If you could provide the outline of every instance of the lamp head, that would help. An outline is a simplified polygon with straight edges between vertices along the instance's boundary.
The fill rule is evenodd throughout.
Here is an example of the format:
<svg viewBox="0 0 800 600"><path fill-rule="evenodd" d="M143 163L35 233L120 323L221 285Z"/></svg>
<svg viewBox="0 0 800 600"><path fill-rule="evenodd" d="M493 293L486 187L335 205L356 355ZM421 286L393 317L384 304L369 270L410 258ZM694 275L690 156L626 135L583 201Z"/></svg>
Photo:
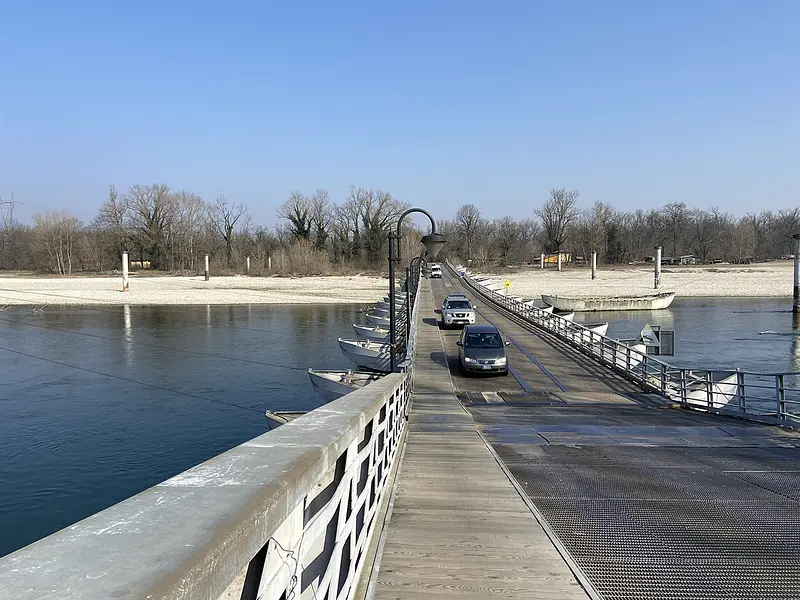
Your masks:
<svg viewBox="0 0 800 600"><path fill-rule="evenodd" d="M435 259L446 242L446 238L441 234L437 232L433 232L422 237L421 241L433 259L434 257Z"/></svg>

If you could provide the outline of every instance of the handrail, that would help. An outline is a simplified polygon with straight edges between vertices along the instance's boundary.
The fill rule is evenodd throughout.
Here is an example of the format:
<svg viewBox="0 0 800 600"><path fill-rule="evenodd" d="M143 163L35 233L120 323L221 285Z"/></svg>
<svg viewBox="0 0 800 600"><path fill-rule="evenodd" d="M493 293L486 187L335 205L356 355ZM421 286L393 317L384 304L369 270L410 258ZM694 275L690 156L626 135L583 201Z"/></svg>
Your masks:
<svg viewBox="0 0 800 600"><path fill-rule="evenodd" d="M682 407L713 412L722 412L783 425L800 425L800 385L787 385L787 379L800 381L800 372L769 373L737 370L680 368L647 354L645 346L636 347L595 332L580 324L572 322L527 303L505 296L474 280L467 271L462 279L469 288L501 309L530 325L546 330L582 353L613 370L645 390L680 403ZM456 269L447 261L448 268L457 275Z"/></svg>
<svg viewBox="0 0 800 600"><path fill-rule="evenodd" d="M349 599L364 562L365 550L376 524L377 511L396 457L410 395L410 375L398 372L383 378L167 480L131 498L0 559L0 597L21 600L67 599L104 600L111 598L188 600L215 599L234 586L236 597L252 600L307 597Z"/></svg>

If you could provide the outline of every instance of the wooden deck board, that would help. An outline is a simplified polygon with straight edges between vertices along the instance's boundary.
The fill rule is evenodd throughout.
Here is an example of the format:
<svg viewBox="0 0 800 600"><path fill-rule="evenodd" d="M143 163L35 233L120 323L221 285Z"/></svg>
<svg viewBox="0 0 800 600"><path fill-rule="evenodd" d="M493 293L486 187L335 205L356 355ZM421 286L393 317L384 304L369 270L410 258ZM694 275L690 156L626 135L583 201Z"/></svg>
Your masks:
<svg viewBox="0 0 800 600"><path fill-rule="evenodd" d="M454 396L446 362L441 362L442 342L438 328L432 319L434 303L426 287L421 298L421 313L426 319L418 331L414 380L414 399L406 445L396 484L396 492L375 586L375 599L387 600L457 597L467 599L501 598L535 600L540 599L584 599L588 596L479 435L472 420Z"/></svg>

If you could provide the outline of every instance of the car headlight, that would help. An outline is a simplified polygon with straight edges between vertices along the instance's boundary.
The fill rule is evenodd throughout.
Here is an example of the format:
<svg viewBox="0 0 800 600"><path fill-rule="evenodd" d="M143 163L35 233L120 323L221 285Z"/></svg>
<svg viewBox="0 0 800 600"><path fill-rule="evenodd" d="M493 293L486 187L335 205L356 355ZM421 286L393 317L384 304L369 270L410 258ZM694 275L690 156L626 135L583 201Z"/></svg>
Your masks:
<svg viewBox="0 0 800 600"><path fill-rule="evenodd" d="M468 357L464 357L464 362L469 363L475 362L474 361L472 358Z"/></svg>
<svg viewBox="0 0 800 600"><path fill-rule="evenodd" d="M495 360L495 364L500 365L505 365L507 362L507 358L505 357L503 357Z"/></svg>

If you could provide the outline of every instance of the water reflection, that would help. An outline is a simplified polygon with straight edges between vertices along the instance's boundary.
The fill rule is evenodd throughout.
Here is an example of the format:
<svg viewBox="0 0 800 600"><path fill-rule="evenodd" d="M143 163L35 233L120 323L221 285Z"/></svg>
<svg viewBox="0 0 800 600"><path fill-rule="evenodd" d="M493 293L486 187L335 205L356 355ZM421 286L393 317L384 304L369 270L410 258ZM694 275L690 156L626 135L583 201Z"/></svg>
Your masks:
<svg viewBox="0 0 800 600"><path fill-rule="evenodd" d="M131 316L131 307L127 303L123 308L124 325L123 346L126 365L129 369L133 363L134 357L134 347L133 332Z"/></svg>

